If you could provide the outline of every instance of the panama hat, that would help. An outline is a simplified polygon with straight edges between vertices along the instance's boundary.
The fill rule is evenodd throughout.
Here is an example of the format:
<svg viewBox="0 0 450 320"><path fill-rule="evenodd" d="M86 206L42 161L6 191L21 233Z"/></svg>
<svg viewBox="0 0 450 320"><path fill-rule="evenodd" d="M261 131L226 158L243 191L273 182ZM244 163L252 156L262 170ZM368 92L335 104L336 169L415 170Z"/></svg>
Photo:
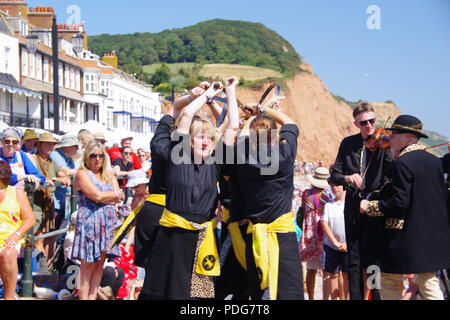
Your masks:
<svg viewBox="0 0 450 320"><path fill-rule="evenodd" d="M309 175L306 177L308 181L313 186L320 189L324 189L328 187L329 187L328 179L330 175L330 173L328 169L323 167L318 167L315 171L313 175Z"/></svg>

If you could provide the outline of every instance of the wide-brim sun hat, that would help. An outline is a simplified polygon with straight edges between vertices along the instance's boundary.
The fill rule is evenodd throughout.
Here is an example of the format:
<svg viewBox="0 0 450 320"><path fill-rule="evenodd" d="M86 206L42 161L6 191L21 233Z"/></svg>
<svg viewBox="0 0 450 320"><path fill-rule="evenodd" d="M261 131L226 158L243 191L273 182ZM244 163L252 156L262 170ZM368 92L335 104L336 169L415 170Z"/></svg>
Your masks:
<svg viewBox="0 0 450 320"><path fill-rule="evenodd" d="M52 133L48 132L44 132L39 135L39 139L38 142L58 143L60 142L54 137Z"/></svg>
<svg viewBox="0 0 450 320"><path fill-rule="evenodd" d="M35 130L31 129L26 129L24 133L24 140L33 140L38 139L38 135L36 134Z"/></svg>
<svg viewBox="0 0 450 320"><path fill-rule="evenodd" d="M66 134L62 136L61 139L59 146L58 146L59 148L76 146L79 147L80 145L80 144L76 136L72 134Z"/></svg>
<svg viewBox="0 0 450 320"><path fill-rule="evenodd" d="M315 171L313 175L307 175L306 177L308 182L313 186L320 189L324 189L328 187L329 187L328 178L330 177L330 173L328 169L323 167L318 167Z"/></svg>
<svg viewBox="0 0 450 320"><path fill-rule="evenodd" d="M128 188L132 188L142 184L148 184L150 180L147 177L147 175L145 171L143 170L133 170L135 171L130 171L128 174L128 180L126 186Z"/></svg>

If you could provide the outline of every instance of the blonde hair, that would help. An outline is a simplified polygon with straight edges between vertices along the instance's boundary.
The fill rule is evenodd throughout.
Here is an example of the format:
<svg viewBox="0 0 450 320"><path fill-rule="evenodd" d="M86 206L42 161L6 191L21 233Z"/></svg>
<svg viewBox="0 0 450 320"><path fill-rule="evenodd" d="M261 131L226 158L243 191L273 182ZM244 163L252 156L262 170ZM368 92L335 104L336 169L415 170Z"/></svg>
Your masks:
<svg viewBox="0 0 450 320"><path fill-rule="evenodd" d="M105 156L105 157L102 164L101 171L101 180L106 183L110 183L112 179L112 177L110 173L107 168L106 153L106 151L103 145L99 142L95 140L91 140L87 145L85 149L80 167L81 170L91 170L89 167L89 156L94 153L95 149L99 149Z"/></svg>
<svg viewBox="0 0 450 320"><path fill-rule="evenodd" d="M200 118L195 118L192 122L189 133L191 138L191 147L193 146L192 142L194 137L199 134L205 134L210 137L213 142L212 149L211 147L211 152L215 149L215 145L216 147L218 141L219 135L218 131L215 126L208 121Z"/></svg>
<svg viewBox="0 0 450 320"><path fill-rule="evenodd" d="M91 132L87 130L80 130L79 134L78 135L78 139L84 148L86 148L86 147L90 141L95 140L95 138Z"/></svg>

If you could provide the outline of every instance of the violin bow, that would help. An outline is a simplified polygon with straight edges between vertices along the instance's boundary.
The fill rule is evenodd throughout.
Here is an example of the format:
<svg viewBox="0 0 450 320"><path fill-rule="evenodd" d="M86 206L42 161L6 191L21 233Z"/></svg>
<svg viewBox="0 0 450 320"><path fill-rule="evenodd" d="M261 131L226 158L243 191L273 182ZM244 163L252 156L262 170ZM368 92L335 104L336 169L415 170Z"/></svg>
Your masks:
<svg viewBox="0 0 450 320"><path fill-rule="evenodd" d="M441 144L425 148L425 150L427 150L437 148L439 147L446 146L450 143L448 142Z"/></svg>

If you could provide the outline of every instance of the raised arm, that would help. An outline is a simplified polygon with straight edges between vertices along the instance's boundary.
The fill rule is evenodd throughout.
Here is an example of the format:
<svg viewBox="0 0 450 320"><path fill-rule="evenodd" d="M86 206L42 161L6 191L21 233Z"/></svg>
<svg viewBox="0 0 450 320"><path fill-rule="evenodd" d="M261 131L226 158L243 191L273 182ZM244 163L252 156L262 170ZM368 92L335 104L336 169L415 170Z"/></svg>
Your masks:
<svg viewBox="0 0 450 320"><path fill-rule="evenodd" d="M235 141L238 132L237 131L239 128L239 116L238 105L237 101L236 88L239 84L239 80L235 77L230 77L227 81L226 91L228 99L228 103L227 118L228 116L227 130L224 136L224 143L228 145L233 145Z"/></svg>
<svg viewBox="0 0 450 320"><path fill-rule="evenodd" d="M199 86L199 87L194 88L189 95L186 95L179 98L175 100L169 109L167 113L169 115L176 119L179 117L183 109L192 102L196 99L203 94L210 85L208 82L202 82Z"/></svg>
<svg viewBox="0 0 450 320"><path fill-rule="evenodd" d="M200 110L207 101L209 101L223 90L223 85L220 83L214 83L210 88L186 107L183 112L180 119L179 124L177 128L177 132L184 134L188 134L191 126L192 120L194 117Z"/></svg>

